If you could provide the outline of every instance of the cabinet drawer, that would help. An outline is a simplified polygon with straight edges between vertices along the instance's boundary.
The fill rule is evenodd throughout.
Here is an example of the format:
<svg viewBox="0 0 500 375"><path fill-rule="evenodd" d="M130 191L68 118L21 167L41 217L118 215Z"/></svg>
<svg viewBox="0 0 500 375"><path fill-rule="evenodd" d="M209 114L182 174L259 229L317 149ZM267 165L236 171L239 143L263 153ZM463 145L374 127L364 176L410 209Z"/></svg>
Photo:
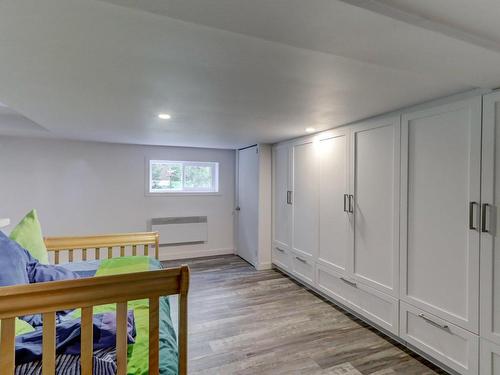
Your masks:
<svg viewBox="0 0 500 375"><path fill-rule="evenodd" d="M394 334L397 335L399 331L399 300L364 284L358 282L357 287L356 299L352 301L353 309L381 327Z"/></svg>
<svg viewBox="0 0 500 375"><path fill-rule="evenodd" d="M461 374L473 375L478 373L478 369L479 341L478 336L470 332L406 303L402 302L400 304L401 316L400 337L410 344L426 353Z"/></svg>
<svg viewBox="0 0 500 375"><path fill-rule="evenodd" d="M316 278L317 282L316 285L319 290L325 293L325 294L350 308L350 301L355 299L355 289L344 282L341 278L343 277L342 274L332 270L320 264L317 264L317 274Z"/></svg>
<svg viewBox="0 0 500 375"><path fill-rule="evenodd" d="M290 271L291 261L290 262L291 258L289 251L279 246L274 245L272 251L272 262L279 267L286 271Z"/></svg>
<svg viewBox="0 0 500 375"><path fill-rule="evenodd" d="M357 283L341 274L321 265L317 265L317 285L318 289L356 312L379 326L394 334L398 335L399 325L399 301L395 298L385 294L361 283Z"/></svg>
<svg viewBox="0 0 500 375"><path fill-rule="evenodd" d="M313 285L314 283L314 264L312 258L306 257L301 255L301 256L291 253L292 274L296 276L308 284Z"/></svg>
<svg viewBox="0 0 500 375"><path fill-rule="evenodd" d="M480 368L480 375L496 375L500 374L500 346L493 343L485 339L481 338L480 355L481 355Z"/></svg>

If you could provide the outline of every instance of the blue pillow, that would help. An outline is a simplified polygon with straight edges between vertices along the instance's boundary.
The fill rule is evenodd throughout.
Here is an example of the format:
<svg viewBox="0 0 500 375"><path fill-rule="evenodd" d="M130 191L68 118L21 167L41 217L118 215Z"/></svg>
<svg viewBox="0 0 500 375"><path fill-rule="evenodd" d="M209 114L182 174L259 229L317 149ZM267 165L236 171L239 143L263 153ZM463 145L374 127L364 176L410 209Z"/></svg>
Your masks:
<svg viewBox="0 0 500 375"><path fill-rule="evenodd" d="M0 287L23 284L27 284L30 282L28 274L28 268L31 268L33 262L37 262L31 255L16 242L8 238L4 233L0 231Z"/></svg>

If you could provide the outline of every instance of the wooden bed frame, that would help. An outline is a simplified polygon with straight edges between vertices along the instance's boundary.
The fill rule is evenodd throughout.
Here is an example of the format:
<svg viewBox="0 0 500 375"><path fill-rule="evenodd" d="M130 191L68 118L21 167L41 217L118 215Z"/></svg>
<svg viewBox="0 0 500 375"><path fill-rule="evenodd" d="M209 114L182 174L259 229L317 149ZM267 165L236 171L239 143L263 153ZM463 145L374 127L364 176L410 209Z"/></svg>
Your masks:
<svg viewBox="0 0 500 375"><path fill-rule="evenodd" d="M1 322L0 361L1 374L15 374L15 317L43 313L43 353L42 363L43 375L53 375L55 371L55 325L56 311L81 308L81 375L93 375L93 306L116 303L117 326L116 345L118 375L127 375L127 301L149 298L149 374L159 374L159 297L179 294L179 328L178 332L179 362L179 375L187 375L187 298L189 286L189 268L184 265L180 267L161 270L42 283L0 288L0 318ZM149 255L150 249L154 248L154 257L158 260L159 236L156 232L135 233L77 237L45 237L46 249L53 254L54 263L59 264L61 253L67 252L69 262L73 261L75 251L80 251L82 260L87 260L88 252L94 250L94 259L113 258L116 250L122 257L130 247L133 256L137 255L138 248L143 247L143 255Z"/></svg>

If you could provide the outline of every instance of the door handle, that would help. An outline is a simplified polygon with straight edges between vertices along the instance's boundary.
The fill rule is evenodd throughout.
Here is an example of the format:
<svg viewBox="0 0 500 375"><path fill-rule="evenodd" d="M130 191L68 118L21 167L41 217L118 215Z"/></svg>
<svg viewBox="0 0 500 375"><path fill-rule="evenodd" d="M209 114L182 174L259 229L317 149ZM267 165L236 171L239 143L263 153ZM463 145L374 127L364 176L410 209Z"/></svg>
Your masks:
<svg viewBox="0 0 500 375"><path fill-rule="evenodd" d="M353 195L349 195L348 198L349 198L348 201L349 205L348 203L348 211L349 213L353 213L353 203L354 197Z"/></svg>
<svg viewBox="0 0 500 375"><path fill-rule="evenodd" d="M485 233L489 233L490 232L487 228L486 217L489 204L487 203L483 203L482 206L481 225L481 232Z"/></svg>
<svg viewBox="0 0 500 375"><path fill-rule="evenodd" d="M276 250L282 253L286 252L282 249L278 247L275 247Z"/></svg>
<svg viewBox="0 0 500 375"><path fill-rule="evenodd" d="M348 196L348 194L344 194L343 197L343 208L344 212L348 212L347 207L347 201L346 203Z"/></svg>
<svg viewBox="0 0 500 375"><path fill-rule="evenodd" d="M292 202L292 191L287 191L287 204L290 204L291 206Z"/></svg>
<svg viewBox="0 0 500 375"><path fill-rule="evenodd" d="M343 277L340 277L340 281L341 280L346 283L354 287L357 287L357 283L349 280Z"/></svg>
<svg viewBox="0 0 500 375"><path fill-rule="evenodd" d="M240 211L241 209L238 205L235 209L235 211Z"/></svg>
<svg viewBox="0 0 500 375"><path fill-rule="evenodd" d="M473 201L469 203L469 229L472 230L476 230L479 229L475 226L474 225L474 206L478 205L478 203Z"/></svg>
<svg viewBox="0 0 500 375"><path fill-rule="evenodd" d="M308 262L304 259L297 256L296 255L295 259L303 263L307 263Z"/></svg>
<svg viewBox="0 0 500 375"><path fill-rule="evenodd" d="M418 316L430 324L435 326L444 330L448 330L449 328L449 326L444 324L441 324L429 318L422 313L421 312Z"/></svg>

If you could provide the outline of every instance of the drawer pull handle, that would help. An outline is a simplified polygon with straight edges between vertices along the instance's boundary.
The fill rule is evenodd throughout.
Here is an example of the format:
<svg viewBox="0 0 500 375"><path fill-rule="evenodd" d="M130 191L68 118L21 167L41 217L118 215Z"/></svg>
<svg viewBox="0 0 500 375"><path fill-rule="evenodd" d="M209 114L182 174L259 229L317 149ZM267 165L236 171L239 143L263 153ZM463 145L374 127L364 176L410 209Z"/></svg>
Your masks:
<svg viewBox="0 0 500 375"><path fill-rule="evenodd" d="M307 263L308 262L304 259L299 257L295 257L295 259L303 263Z"/></svg>
<svg viewBox="0 0 500 375"><path fill-rule="evenodd" d="M449 326L447 325L438 323L424 315L423 313L419 313L421 314L417 315L428 323L444 330L449 330Z"/></svg>
<svg viewBox="0 0 500 375"><path fill-rule="evenodd" d="M274 248L280 252L284 253L285 251L282 249L278 247L276 247Z"/></svg>
<svg viewBox="0 0 500 375"><path fill-rule="evenodd" d="M340 277L340 281L341 280L346 283L354 287L357 287L357 283L349 280L343 277Z"/></svg>
<svg viewBox="0 0 500 375"><path fill-rule="evenodd" d="M291 205L292 203L292 191L287 191L287 204Z"/></svg>

